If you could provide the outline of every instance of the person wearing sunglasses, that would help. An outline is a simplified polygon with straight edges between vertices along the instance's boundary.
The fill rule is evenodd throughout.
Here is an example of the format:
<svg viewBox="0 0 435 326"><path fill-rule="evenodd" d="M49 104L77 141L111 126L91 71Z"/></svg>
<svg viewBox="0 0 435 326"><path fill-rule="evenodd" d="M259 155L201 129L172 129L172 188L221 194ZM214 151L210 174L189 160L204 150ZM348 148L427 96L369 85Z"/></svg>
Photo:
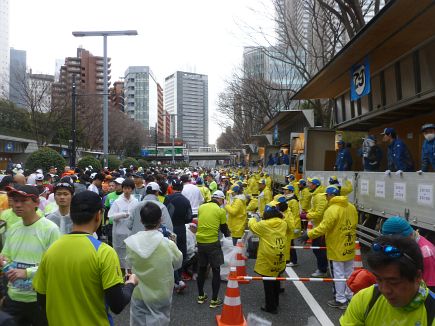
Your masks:
<svg viewBox="0 0 435 326"><path fill-rule="evenodd" d="M422 276L426 284L431 290L433 292L435 292L435 246L428 240L424 237L419 234L417 230L416 232L407 221L399 216L395 216L389 218L383 223L381 231L382 235L395 235L404 237L408 237L414 240L419 246L423 256L423 262L424 268Z"/></svg>
<svg viewBox="0 0 435 326"><path fill-rule="evenodd" d="M368 266L378 283L358 292L352 299L345 313L340 319L340 325L344 326L367 325L434 325L435 303L435 294L428 289L422 278L423 266L423 256L419 247L413 239L397 236L382 236L375 240L367 259Z"/></svg>

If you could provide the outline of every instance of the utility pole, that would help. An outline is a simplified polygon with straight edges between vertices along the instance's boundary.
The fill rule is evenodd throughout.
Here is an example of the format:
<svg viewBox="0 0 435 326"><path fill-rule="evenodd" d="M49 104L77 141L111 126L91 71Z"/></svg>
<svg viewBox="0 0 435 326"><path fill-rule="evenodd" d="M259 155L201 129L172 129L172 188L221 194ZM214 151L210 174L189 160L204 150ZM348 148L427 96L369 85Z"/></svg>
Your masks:
<svg viewBox="0 0 435 326"><path fill-rule="evenodd" d="M76 91L76 83L75 78L76 78L75 74L73 74L72 79L72 106L71 127L71 138L70 159L70 167L72 168L76 166L76 100L77 96Z"/></svg>
<svg viewBox="0 0 435 326"><path fill-rule="evenodd" d="M158 148L158 135L157 126L158 126L156 122L155 129L155 154L156 166L157 164Z"/></svg>
<svg viewBox="0 0 435 326"><path fill-rule="evenodd" d="M172 131L172 163L175 167L175 121L173 121L173 117L176 115L172 114L170 116L170 123Z"/></svg>

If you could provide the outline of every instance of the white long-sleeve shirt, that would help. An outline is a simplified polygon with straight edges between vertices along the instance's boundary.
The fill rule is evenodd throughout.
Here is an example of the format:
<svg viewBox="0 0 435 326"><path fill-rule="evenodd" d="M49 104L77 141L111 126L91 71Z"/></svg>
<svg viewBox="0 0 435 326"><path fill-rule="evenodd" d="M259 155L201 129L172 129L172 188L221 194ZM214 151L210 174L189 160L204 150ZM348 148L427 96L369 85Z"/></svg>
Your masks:
<svg viewBox="0 0 435 326"><path fill-rule="evenodd" d="M191 206L193 215L197 215L199 206L204 202L204 199L199 188L196 186L190 183L186 183L183 187L182 194L183 195L190 201Z"/></svg>

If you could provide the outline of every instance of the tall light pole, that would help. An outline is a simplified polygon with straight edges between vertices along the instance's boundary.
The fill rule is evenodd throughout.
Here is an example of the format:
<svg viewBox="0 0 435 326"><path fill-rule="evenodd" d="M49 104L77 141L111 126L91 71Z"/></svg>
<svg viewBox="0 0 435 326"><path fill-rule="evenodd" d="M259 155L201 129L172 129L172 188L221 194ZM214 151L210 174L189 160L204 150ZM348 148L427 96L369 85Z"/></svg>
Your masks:
<svg viewBox="0 0 435 326"><path fill-rule="evenodd" d="M103 88L103 144L104 162L104 166L108 166L108 83L107 44L107 36L133 36L138 35L137 30L125 30L123 31L78 31L72 32L72 35L76 37L99 36L103 36L104 45L103 47L104 57L103 80L104 85Z"/></svg>

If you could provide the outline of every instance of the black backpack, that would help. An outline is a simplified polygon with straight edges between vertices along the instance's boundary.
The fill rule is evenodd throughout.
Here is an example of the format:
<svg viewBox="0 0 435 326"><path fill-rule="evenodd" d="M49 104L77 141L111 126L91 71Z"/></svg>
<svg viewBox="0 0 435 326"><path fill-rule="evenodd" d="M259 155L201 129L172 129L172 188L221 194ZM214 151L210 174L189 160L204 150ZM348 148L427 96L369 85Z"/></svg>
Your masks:
<svg viewBox="0 0 435 326"><path fill-rule="evenodd" d="M426 309L427 317L427 326L431 326L434 320L435 314L435 294L431 291L429 289L429 293L424 303ZM368 305L364 316L365 318L366 319L370 311L375 304L378 299L381 295L381 294L377 285L375 285L373 290L373 294L371 299Z"/></svg>

